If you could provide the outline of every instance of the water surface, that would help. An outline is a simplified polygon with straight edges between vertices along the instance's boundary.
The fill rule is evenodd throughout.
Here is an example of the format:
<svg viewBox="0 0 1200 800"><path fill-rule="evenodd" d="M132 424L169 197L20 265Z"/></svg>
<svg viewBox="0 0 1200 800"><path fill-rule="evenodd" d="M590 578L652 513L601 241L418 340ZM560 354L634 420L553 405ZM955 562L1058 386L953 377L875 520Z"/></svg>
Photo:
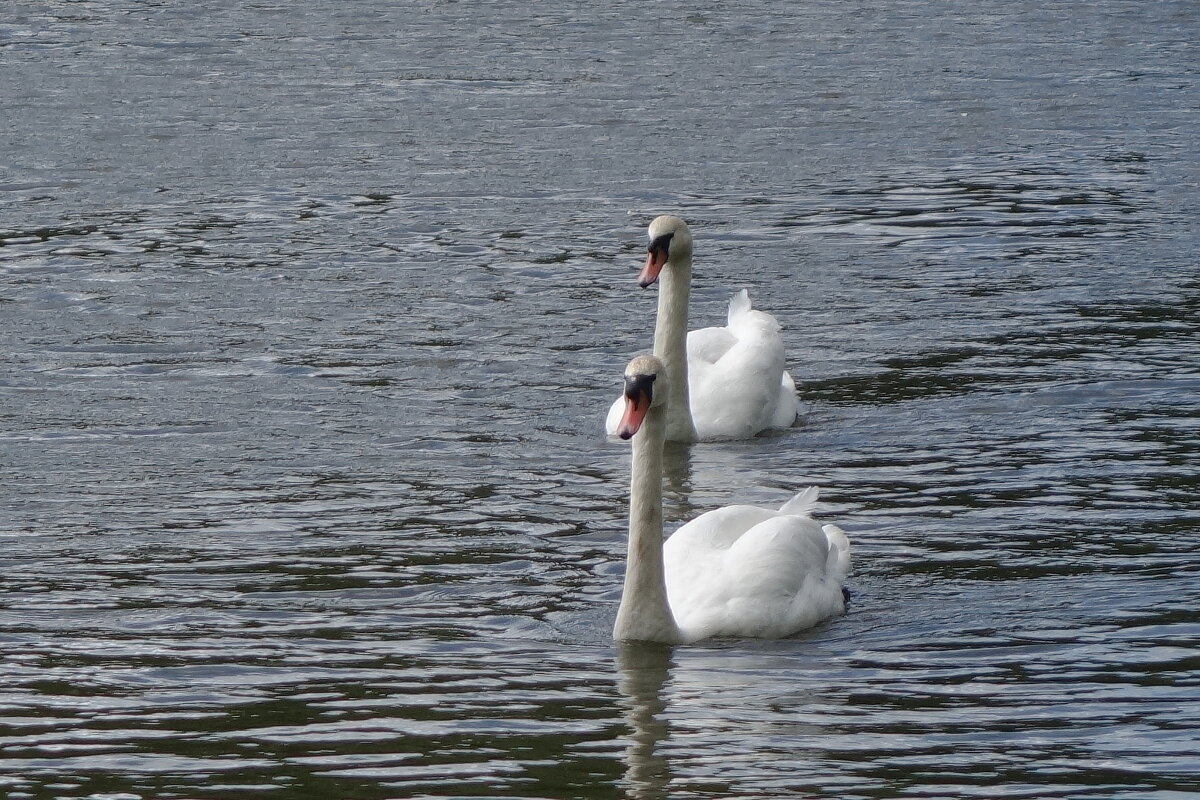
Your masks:
<svg viewBox="0 0 1200 800"><path fill-rule="evenodd" d="M774 3L675 5L520 3L167 4L94 0L70 4L18 3L0 25L0 75L7 87L0 171L0 358L0 782L9 798L793 797L1180 798L1200 792L1198 454L1200 400L1195 8L1191 3ZM696 445L671 456L666 515L673 524L729 501L778 505L802 486L823 487L821 514L849 531L855 560L848 615L781 642L718 641L677 648L618 646L609 639L623 568L628 448L600 434L625 361L650 341L655 293L634 287L648 219L667 210L687 217L697 237L693 324L716 324L739 287L783 323L805 411L797 427L741 443Z"/></svg>

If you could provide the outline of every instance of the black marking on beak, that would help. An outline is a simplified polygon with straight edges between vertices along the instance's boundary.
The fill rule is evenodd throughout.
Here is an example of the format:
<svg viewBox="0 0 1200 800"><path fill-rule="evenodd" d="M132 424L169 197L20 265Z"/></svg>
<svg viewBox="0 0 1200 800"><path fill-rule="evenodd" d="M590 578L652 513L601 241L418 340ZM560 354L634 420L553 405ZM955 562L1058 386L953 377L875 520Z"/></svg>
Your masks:
<svg viewBox="0 0 1200 800"><path fill-rule="evenodd" d="M664 261L668 256L670 243L674 235L674 232L669 232L661 235L653 239L648 246L648 253L654 253L661 252Z"/></svg>
<svg viewBox="0 0 1200 800"><path fill-rule="evenodd" d="M653 397L653 385L657 376L652 374L625 375L624 396L628 399L637 402L651 402Z"/></svg>

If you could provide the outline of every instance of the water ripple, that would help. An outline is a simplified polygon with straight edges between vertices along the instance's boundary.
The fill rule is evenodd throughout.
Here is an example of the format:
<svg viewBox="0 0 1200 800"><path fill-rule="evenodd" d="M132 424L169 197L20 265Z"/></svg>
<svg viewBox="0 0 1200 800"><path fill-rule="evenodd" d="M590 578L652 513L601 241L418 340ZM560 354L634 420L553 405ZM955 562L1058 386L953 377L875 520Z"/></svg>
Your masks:
<svg viewBox="0 0 1200 800"><path fill-rule="evenodd" d="M275 797L886 797L1173 798L1200 791L1196 710L1198 434L1195 128L1188 117L1194 20L1182 3L1002 6L936 14L912 1L856 16L840 4L697 6L674 18L656 9L500 4L469 16L453 3L412 11L365 1L331 9L161 7L116 0L53 5L19 2L0 30L11 118L0 180L0 327L11 333L0 355L0 785L11 800ZM856 554L848 614L783 642L714 641L681 649L614 645L609 636L623 574L628 448L599 432L626 359L650 340L655 291L635 288L648 219L666 209L684 213L697 232L693 324L718 324L739 287L782 322L804 409L797 427L751 441L671 450L665 486L669 525L729 501L776 504L804 485L822 486L820 515L847 528Z"/></svg>

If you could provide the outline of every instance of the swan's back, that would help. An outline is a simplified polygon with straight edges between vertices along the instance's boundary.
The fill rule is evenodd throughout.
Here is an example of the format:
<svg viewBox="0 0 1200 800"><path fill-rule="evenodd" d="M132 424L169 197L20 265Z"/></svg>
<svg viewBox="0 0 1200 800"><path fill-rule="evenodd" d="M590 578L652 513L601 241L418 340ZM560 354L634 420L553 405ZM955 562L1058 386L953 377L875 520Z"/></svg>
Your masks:
<svg viewBox="0 0 1200 800"><path fill-rule="evenodd" d="M785 353L780 324L770 314L752 309L747 291L741 290L730 301L727 327L701 329L690 332L687 339L689 391L693 421L700 439L705 440L750 438L766 428L790 426L798 414L794 383L785 370Z"/></svg>
<svg viewBox="0 0 1200 800"><path fill-rule="evenodd" d="M679 529L664 545L667 591L675 621L688 641L717 636L747 636L773 638L785 636L843 612L844 604L841 583L850 570L849 545L844 533L834 525L823 526L806 514L816 495L810 489L777 511L750 506L731 506L706 513Z"/></svg>

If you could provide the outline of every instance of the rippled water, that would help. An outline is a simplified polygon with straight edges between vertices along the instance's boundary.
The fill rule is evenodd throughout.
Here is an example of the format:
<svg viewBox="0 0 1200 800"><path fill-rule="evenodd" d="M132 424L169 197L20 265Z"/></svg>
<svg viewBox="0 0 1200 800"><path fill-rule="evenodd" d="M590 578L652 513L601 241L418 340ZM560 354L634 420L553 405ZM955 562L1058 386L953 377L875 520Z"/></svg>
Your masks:
<svg viewBox="0 0 1200 800"><path fill-rule="evenodd" d="M391 4L85 2L16 4L0 24L0 76L7 85L0 171L0 575L0 783L9 798L807 797L1180 798L1200 793L1200 467L1200 316L1196 8L1191 2L787 4ZM633 286L649 217L681 212L697 233L694 324L718 322L740 286L783 322L806 413L796 428L750 441L671 452L666 515L673 523L728 501L777 504L802 485L823 486L822 514L850 532L855 560L848 615L786 641L717 641L679 648L617 647L609 638L623 567L628 449L600 435L625 359L650 341L654 296Z"/></svg>

